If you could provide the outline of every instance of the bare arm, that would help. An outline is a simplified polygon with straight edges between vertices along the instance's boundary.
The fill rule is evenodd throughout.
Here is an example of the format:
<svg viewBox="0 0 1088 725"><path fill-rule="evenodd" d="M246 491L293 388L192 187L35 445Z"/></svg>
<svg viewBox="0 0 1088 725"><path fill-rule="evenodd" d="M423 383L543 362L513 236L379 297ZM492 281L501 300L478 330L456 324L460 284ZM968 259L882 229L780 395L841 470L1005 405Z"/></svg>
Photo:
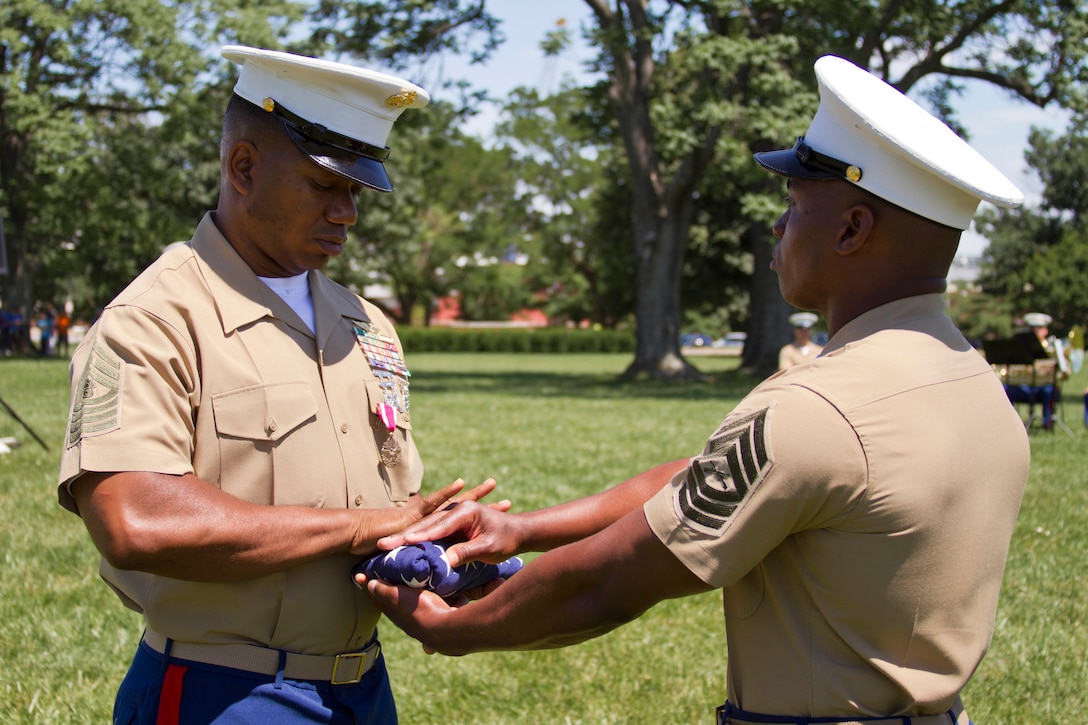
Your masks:
<svg viewBox="0 0 1088 725"><path fill-rule="evenodd" d="M335 553L366 554L374 551L376 540L414 522L445 504L464 487L460 480L426 496L414 495L407 506L387 509L330 510L296 506L268 506L249 503L228 494L192 475L177 476L144 472L84 473L70 486L81 516L97 548L111 565L191 581L232 581L260 576ZM462 495L468 500L478 499L494 489L494 481L488 481Z"/></svg>
<svg viewBox="0 0 1088 725"><path fill-rule="evenodd" d="M516 514L505 514L488 507L466 504L439 512L402 532L380 539L377 546L387 550L403 544L443 539L458 533L468 540L447 548L447 555L453 567L471 560L495 562L524 551L546 551L601 531L644 503L670 481L673 475L688 465L689 459L679 459L652 468L600 493L540 510Z"/></svg>
<svg viewBox="0 0 1088 725"><path fill-rule="evenodd" d="M598 534L542 555L492 593L466 606L454 609L434 593L372 581L367 583L368 591L378 606L399 628L422 642L426 651L457 655L486 650L555 648L578 643L605 633L636 618L660 600L710 591L711 587L692 574L654 535L641 510L635 510Z"/></svg>
<svg viewBox="0 0 1088 725"><path fill-rule="evenodd" d="M526 533L523 551L545 551L577 540L602 530L635 509L640 507L670 481L674 474L689 465L689 459L678 459L647 470L609 489L594 495L537 511L517 514Z"/></svg>

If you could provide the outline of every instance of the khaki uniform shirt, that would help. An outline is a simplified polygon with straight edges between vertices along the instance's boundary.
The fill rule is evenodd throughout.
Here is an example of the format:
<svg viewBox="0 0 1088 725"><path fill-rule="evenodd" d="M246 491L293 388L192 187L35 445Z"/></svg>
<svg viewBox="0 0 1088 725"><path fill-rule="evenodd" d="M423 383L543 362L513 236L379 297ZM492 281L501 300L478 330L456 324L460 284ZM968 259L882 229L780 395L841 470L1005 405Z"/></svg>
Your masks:
<svg viewBox="0 0 1088 725"><path fill-rule="evenodd" d="M798 346L794 343L790 343L782 347L779 354L778 370L782 370L814 360L820 353L823 349L823 347L814 343L810 342L803 346Z"/></svg>
<svg viewBox="0 0 1088 725"><path fill-rule="evenodd" d="M71 362L73 403L59 479L60 503L75 512L68 484L82 472L148 471L178 475L191 473L238 498L258 504L344 509L385 508L404 504L420 486L423 466L412 439L406 375L383 371L403 360L393 327L377 308L315 271L309 274L315 314L316 337L294 311L255 275L216 228L210 214L203 219L190 243L171 248L111 303L80 346ZM136 571L119 571L102 560L100 571L126 604L143 613L149 628L175 640L204 643L245 642L307 654L331 654L356 650L371 638L380 613L351 580L350 570L357 558L344 553L250 580L227 583L188 582ZM400 407L394 436L403 452L400 464L383 466L378 449L390 435L375 413L380 402ZM383 362L370 362L380 345L396 347Z"/></svg>
<svg viewBox="0 0 1088 725"><path fill-rule="evenodd" d="M991 638L1004 565L1029 466L1029 449L1025 430L992 370L945 316L939 294L902 299L866 313L838 331L818 360L768 377L729 414L696 459L644 507L648 522L661 541L704 582L722 588L727 637L729 698L737 707L756 712L816 717L936 714L948 709L981 660Z"/></svg>

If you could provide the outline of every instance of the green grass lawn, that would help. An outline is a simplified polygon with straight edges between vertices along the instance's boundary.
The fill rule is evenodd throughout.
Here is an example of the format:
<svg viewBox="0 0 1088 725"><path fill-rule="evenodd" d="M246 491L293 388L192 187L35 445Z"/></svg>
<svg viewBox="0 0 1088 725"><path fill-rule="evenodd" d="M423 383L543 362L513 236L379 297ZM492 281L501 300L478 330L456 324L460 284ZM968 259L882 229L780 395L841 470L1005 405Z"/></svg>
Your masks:
<svg viewBox="0 0 1088 725"><path fill-rule="evenodd" d="M518 511L542 506L600 490L661 461L697 453L706 437L754 382L734 370L737 358L696 359L697 366L716 375L712 383L672 385L616 382L629 360L626 355L519 355L411 354L413 423L427 466L427 489L461 476L471 484L492 475ZM45 452L6 411L0 410L0 436L20 437L23 447L0 457L0 546L5 562L0 574L0 721L19 723L107 723L114 694L140 635L140 619L124 608L97 575L97 556L79 520L56 505L55 478L67 407L67 372L63 360L0 359L0 395L52 448ZM707 723L724 695L725 643L719 595L711 594L663 603L632 624L578 647L534 653L486 653L457 659L424 655L418 645L388 625L381 630L403 723ZM1088 369L1066 384L1065 418L1075 434L1032 432L1032 471L1012 546L993 646L963 697L976 723L1088 723L1088 435L1081 421L1080 393L1088 382Z"/></svg>

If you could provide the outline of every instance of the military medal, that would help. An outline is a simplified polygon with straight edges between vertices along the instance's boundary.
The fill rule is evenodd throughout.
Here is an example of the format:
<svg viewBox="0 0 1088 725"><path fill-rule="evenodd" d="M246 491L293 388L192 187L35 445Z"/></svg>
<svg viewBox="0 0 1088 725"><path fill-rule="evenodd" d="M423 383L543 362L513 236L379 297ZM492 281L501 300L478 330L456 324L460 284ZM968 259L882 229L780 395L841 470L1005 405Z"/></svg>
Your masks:
<svg viewBox="0 0 1088 725"><path fill-rule="evenodd" d="M397 425L398 415L404 415L407 421L409 414L409 372L394 339L368 322L355 320L352 324L353 330L360 348L365 356L373 374L377 379L382 398L374 404L375 413L387 431L387 437L378 449L382 464L388 468L398 465L402 459L402 450L394 435Z"/></svg>
<svg viewBox="0 0 1088 725"><path fill-rule="evenodd" d="M380 447L379 453L382 463L388 468L396 466L401 461L401 449L394 435L396 427L397 408L384 402L376 405L376 413L387 429L387 437Z"/></svg>

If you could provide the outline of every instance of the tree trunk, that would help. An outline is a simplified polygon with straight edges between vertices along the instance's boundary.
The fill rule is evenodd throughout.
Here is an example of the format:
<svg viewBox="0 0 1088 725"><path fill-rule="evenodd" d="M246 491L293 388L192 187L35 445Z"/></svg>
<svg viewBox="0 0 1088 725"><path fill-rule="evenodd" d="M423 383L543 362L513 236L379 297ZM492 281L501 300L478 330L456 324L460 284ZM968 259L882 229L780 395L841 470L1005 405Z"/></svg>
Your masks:
<svg viewBox="0 0 1088 725"><path fill-rule="evenodd" d="M623 375L628 378L683 379L703 379L703 375L682 357L679 343L680 321L680 283L683 257L690 223L689 209L669 209L656 219L644 214L635 214L636 301L636 357Z"/></svg>
<svg viewBox="0 0 1088 725"><path fill-rule="evenodd" d="M3 183L7 214L5 243L7 271L0 287L0 293L4 302L14 309L20 309L29 316L30 308L33 303L33 269L28 248L27 224L30 214L26 191L29 183L23 169L24 151L27 145L27 139L13 132L0 133L0 179Z"/></svg>
<svg viewBox="0 0 1088 725"><path fill-rule="evenodd" d="M397 315L390 315L394 318L394 322L399 325L409 325L412 321L412 315L418 296L414 288L404 288L395 293L400 308Z"/></svg>
<svg viewBox="0 0 1088 725"><path fill-rule="evenodd" d="M754 266L750 289L751 313L749 329L743 352L742 367L757 377L764 378L777 370L779 350L792 339L788 317L794 310L783 298L779 289L777 274L769 267L773 254L773 238L768 239L769 233L759 229L749 231L746 236L754 258Z"/></svg>
<svg viewBox="0 0 1088 725"><path fill-rule="evenodd" d="M4 244L7 254L7 272L0 289L3 301L11 308L21 311L28 316L33 304L33 271L30 258L26 253L26 241L25 224L16 219L16 223L8 226ZM14 212L12 216L23 216Z"/></svg>

